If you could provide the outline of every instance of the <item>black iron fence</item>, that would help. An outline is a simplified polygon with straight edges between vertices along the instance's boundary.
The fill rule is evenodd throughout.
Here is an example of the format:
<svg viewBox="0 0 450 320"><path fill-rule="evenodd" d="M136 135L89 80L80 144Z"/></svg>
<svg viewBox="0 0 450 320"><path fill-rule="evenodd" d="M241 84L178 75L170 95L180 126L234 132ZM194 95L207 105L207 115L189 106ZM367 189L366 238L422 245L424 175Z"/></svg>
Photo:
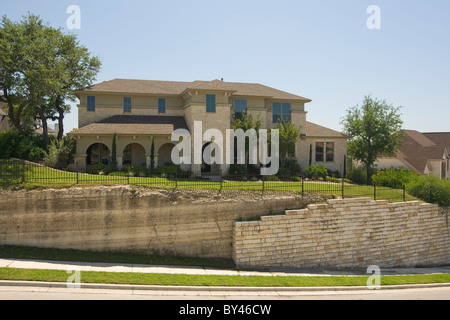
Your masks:
<svg viewBox="0 0 450 320"><path fill-rule="evenodd" d="M304 195L314 193L326 194L341 198L370 197L376 200L402 201L413 200L404 189L394 189L373 185L357 185L343 179L331 178L327 180L311 180L301 177L292 177L282 178L275 176L237 175L223 176L219 174L196 175L188 172L180 172L174 166L173 170L151 172L147 170L135 172L130 171L112 172L114 173L100 172L96 174L90 174L74 171L67 171L54 169L38 164L15 159L7 160L0 160L0 187L7 188L18 186L50 188L55 187L81 185L111 185L124 184L159 189L173 190L194 189L224 192L231 190L236 191L246 191L262 193L292 193Z"/></svg>

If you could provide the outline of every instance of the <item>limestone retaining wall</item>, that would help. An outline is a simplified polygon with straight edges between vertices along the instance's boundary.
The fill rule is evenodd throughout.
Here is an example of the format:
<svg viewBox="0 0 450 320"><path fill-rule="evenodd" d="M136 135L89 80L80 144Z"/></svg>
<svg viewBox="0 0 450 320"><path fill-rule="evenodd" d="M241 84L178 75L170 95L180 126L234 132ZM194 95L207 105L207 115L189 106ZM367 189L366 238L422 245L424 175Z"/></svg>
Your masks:
<svg viewBox="0 0 450 320"><path fill-rule="evenodd" d="M418 202L400 203L389 203L385 201L373 201L369 199L351 199L347 200L328 200L327 204L309 205L307 209L287 211L285 215L271 216L263 216L260 221L234 222L234 237L233 258L239 267L281 267L304 268L314 267L351 268L367 267L371 265L382 267L404 267L450 265L450 230L445 215L441 214L437 206Z"/></svg>
<svg viewBox="0 0 450 320"><path fill-rule="evenodd" d="M242 192L225 196L217 197L217 192L213 193L198 191L182 191L173 193L158 191L133 190L130 186L120 187L78 188L59 190L28 191L10 192L0 191L0 245L14 245L50 248L148 253L162 253L182 256L232 258L233 221L237 219L246 219L274 212L284 212L284 210L304 207L305 200L298 196L273 197L250 194L243 196Z"/></svg>

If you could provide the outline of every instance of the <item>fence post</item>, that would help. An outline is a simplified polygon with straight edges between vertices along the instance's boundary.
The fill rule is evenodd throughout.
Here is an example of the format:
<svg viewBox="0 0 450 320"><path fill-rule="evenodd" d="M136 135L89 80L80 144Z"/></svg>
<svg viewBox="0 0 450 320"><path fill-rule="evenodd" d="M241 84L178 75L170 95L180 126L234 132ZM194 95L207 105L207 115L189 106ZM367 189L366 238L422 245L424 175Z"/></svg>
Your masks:
<svg viewBox="0 0 450 320"><path fill-rule="evenodd" d="M375 180L373 184L374 186L374 200L376 201L377 200L376 197L376 184Z"/></svg>
<svg viewBox="0 0 450 320"><path fill-rule="evenodd" d="M344 193L344 189L345 187L344 182L344 178L342 178L342 180L340 181L342 181L341 185L342 199L344 199L345 194Z"/></svg>
<svg viewBox="0 0 450 320"><path fill-rule="evenodd" d="M25 183L25 160L22 160L22 183Z"/></svg>
<svg viewBox="0 0 450 320"><path fill-rule="evenodd" d="M302 174L302 184L301 182L302 190L302 199L304 196L304 178Z"/></svg>
<svg viewBox="0 0 450 320"><path fill-rule="evenodd" d="M403 202L406 202L406 187L407 186L403 185Z"/></svg>
<svg viewBox="0 0 450 320"><path fill-rule="evenodd" d="M79 171L77 166L76 168L76 183L78 186L79 182Z"/></svg>
<svg viewBox="0 0 450 320"><path fill-rule="evenodd" d="M178 172L175 172L175 190L179 189L178 188Z"/></svg>
<svg viewBox="0 0 450 320"><path fill-rule="evenodd" d="M264 180L265 176L263 174L262 176L262 193L264 193L265 189L265 178Z"/></svg>

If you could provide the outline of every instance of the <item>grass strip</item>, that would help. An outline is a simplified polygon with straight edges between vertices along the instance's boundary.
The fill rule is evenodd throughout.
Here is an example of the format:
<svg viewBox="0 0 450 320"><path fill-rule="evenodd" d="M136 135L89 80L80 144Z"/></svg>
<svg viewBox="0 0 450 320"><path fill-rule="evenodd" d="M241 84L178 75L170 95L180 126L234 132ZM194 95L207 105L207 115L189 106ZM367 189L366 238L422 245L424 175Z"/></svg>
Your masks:
<svg viewBox="0 0 450 320"><path fill-rule="evenodd" d="M319 287L348 286L366 286L367 282L368 276L313 276L309 277L289 276L242 276L208 275L164 274L124 273L116 273L86 271L81 273L81 283L110 284L145 285L174 286L200 286L249 287ZM70 275L66 271L54 270L16 269L12 268L0 268L0 280L25 281L66 282ZM381 285L396 285L419 284L444 283L450 283L450 274L433 274L431 275L407 275L381 276Z"/></svg>

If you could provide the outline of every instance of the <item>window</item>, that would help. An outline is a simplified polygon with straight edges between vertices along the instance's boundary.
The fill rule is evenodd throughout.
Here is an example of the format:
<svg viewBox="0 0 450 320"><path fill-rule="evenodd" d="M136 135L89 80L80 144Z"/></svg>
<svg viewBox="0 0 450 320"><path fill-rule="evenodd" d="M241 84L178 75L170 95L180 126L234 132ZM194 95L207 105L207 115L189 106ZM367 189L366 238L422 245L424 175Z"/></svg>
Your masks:
<svg viewBox="0 0 450 320"><path fill-rule="evenodd" d="M326 145L326 162L333 162L334 160L334 142L327 142Z"/></svg>
<svg viewBox="0 0 450 320"><path fill-rule="evenodd" d="M291 120L291 104L289 103L273 103L273 123L280 123L281 121L290 122Z"/></svg>
<svg viewBox="0 0 450 320"><path fill-rule="evenodd" d="M95 112L96 102L95 96L88 96L87 99L87 111L90 112Z"/></svg>
<svg viewBox="0 0 450 320"><path fill-rule="evenodd" d="M324 160L324 142L316 142L315 147L315 161L318 162L323 162Z"/></svg>
<svg viewBox="0 0 450 320"><path fill-rule="evenodd" d="M159 99L158 100L158 113L162 114L166 113L166 100L165 98L161 98Z"/></svg>
<svg viewBox="0 0 450 320"><path fill-rule="evenodd" d="M211 113L215 113L216 111L216 96L214 95L206 95L206 112Z"/></svg>
<svg viewBox="0 0 450 320"><path fill-rule="evenodd" d="M335 146L334 142L316 142L315 146L316 162L333 162L334 160L334 154Z"/></svg>
<svg viewBox="0 0 450 320"><path fill-rule="evenodd" d="M247 100L243 99L236 99L235 102L235 119L242 119L245 112L246 113L247 111Z"/></svg>
<svg viewBox="0 0 450 320"><path fill-rule="evenodd" d="M124 100L124 106L123 104L124 109L124 113L131 113L131 98L129 97L125 97Z"/></svg>

